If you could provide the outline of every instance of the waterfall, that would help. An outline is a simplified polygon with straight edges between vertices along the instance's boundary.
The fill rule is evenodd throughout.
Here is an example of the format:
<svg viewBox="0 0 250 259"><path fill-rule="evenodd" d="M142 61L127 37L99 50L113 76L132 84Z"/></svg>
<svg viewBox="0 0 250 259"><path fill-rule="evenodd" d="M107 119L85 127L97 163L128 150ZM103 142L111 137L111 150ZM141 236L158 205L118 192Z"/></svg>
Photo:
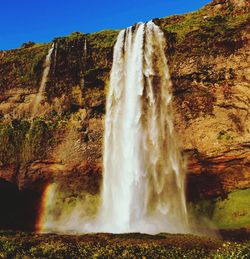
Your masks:
<svg viewBox="0 0 250 259"><path fill-rule="evenodd" d="M173 123L172 86L165 52L166 44L164 35L160 28L152 22L141 23L120 32L114 50L113 66L111 72L110 85L106 109L104 149L104 170L102 196L99 211L95 216L89 212L95 212L100 202L79 195L74 206L67 205L60 207L57 202L61 194L56 192L52 203L47 194L53 187L48 187L44 194L44 200L37 226L43 231L75 232L79 233L94 232L107 232L116 233L137 232L154 234L162 232L179 233L187 233L192 231L188 223L185 196L185 165L179 149ZM46 59L46 66L44 75L46 79L49 71L50 57L53 50L53 45ZM41 94L46 83L45 78L41 86Z"/></svg>
<svg viewBox="0 0 250 259"><path fill-rule="evenodd" d="M164 52L166 43L163 32L152 21L146 24L141 23L120 32L115 47L113 64L106 110L104 151L104 173L102 197L102 204L97 218L96 231L110 232L115 233L133 232L156 233L165 231L174 233L181 232L189 232L185 198L185 166L180 152L178 148L173 122L172 95L171 90L172 86L166 57Z"/></svg>
<svg viewBox="0 0 250 259"><path fill-rule="evenodd" d="M87 39L85 39L84 42L84 55L87 56Z"/></svg>
<svg viewBox="0 0 250 259"><path fill-rule="evenodd" d="M58 43L55 43L54 48L54 57L53 61L54 61L53 69L52 73L53 71L53 75L55 75L55 72L57 64L57 57L58 47ZM52 52L53 54L53 50L52 48Z"/></svg>
<svg viewBox="0 0 250 259"><path fill-rule="evenodd" d="M35 99L32 111L31 116L33 119L35 117L38 111L39 106L43 98L45 90L46 84L47 83L50 70L51 64L51 58L54 48L54 42L49 50L45 60L43 73L41 82L38 93L35 98Z"/></svg>

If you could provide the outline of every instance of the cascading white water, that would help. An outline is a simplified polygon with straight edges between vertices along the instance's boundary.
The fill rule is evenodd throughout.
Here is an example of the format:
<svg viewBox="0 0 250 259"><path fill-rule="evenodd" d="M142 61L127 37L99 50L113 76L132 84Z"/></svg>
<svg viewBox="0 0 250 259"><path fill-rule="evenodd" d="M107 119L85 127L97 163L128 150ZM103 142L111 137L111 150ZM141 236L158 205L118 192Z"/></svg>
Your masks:
<svg viewBox="0 0 250 259"><path fill-rule="evenodd" d="M145 24L141 23L120 32L115 46L109 93L107 103L105 130L104 157L104 177L102 197L102 204L95 228L99 231L116 233L131 232L157 233L163 231L176 233L181 232L189 232L186 208L184 180L184 163L178 147L173 125L172 97L171 90L172 86L166 57L164 52L166 43L163 32L152 21Z"/></svg>
<svg viewBox="0 0 250 259"><path fill-rule="evenodd" d="M108 232L115 233L138 232L154 234L161 232L184 233L192 232L188 223L185 198L185 164L178 148L173 122L172 93L172 86L165 51L166 44L163 32L152 21L145 24L141 23L120 32L115 46L113 64L106 110L104 156L104 174L101 207L94 220L91 212L95 211L97 202L86 197L77 199L76 206L69 205L58 208L58 203L53 200L46 204L46 211L43 220L43 231L76 232L80 233L87 232ZM60 193L54 192L54 200L60 199ZM47 57L49 61L53 48ZM48 190L53 190L52 185Z"/></svg>
<svg viewBox="0 0 250 259"><path fill-rule="evenodd" d="M44 96L44 95L46 84L48 80L48 76L50 71L51 63L51 57L54 50L54 42L49 50L45 60L43 73L41 82L38 93L35 98L33 107L32 111L31 116L33 119L35 117L38 111L39 106Z"/></svg>

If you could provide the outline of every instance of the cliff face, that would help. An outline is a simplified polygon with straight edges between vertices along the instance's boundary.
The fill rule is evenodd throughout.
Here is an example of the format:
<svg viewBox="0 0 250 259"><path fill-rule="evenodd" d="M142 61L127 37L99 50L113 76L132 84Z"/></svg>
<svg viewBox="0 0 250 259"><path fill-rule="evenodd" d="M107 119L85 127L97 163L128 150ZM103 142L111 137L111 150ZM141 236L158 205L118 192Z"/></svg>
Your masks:
<svg viewBox="0 0 250 259"><path fill-rule="evenodd" d="M25 48L1 52L0 68L2 76L0 80L1 97L0 108L1 119L0 150L0 173L1 177L18 185L20 189L29 189L40 190L55 177L63 178L62 174L67 175L86 167L86 162L89 166L94 161L93 167L100 167L102 152L103 118L105 111L105 90L112 64L112 56L113 48L118 31L104 31L99 33L91 34L74 33L67 37L58 38L54 39L54 49L52 53L49 74L42 100L39 104L35 119L31 119L32 110L36 100L42 78L46 56L52 44L36 45Z"/></svg>
<svg viewBox="0 0 250 259"><path fill-rule="evenodd" d="M18 50L0 51L0 178L12 183L22 192L32 191L39 194L48 183L59 182L74 195L85 190L93 194L98 193L102 169L102 148L105 108L105 96L112 64L113 48L118 31L104 31L94 34L73 33L69 36L55 39L46 89L43 94L44 98L39 105L36 119L30 119L43 74L45 59L51 44L28 44ZM172 77L175 105L175 124L183 151L188 161L187 192L190 200L198 200L202 198L226 197L228 193L240 189L250 188L250 87L250 50L249 39L250 9L248 1L223 0L215 1L200 10L192 13L154 20L164 31L169 45L166 50Z"/></svg>
<svg viewBox="0 0 250 259"><path fill-rule="evenodd" d="M176 124L183 147L188 153L191 160L189 165L191 188L190 196L201 197L221 195L239 188L248 188L250 176L249 165L250 152L249 147L250 133L249 102L250 98L249 83L250 70L249 63L250 59L249 30L249 4L245 1L238 2L234 1L214 1L197 12L183 16L176 16L173 24L167 19L161 19L157 22L168 31L175 33L175 41L169 55L170 64L172 72L176 105ZM199 184L194 184L198 178Z"/></svg>

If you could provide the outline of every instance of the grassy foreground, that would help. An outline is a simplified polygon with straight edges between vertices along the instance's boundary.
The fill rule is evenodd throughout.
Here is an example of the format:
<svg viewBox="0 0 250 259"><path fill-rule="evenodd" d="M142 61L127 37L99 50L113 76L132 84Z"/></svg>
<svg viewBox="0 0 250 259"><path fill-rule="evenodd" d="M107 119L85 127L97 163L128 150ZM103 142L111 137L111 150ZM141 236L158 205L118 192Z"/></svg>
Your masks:
<svg viewBox="0 0 250 259"><path fill-rule="evenodd" d="M109 234L64 235L50 234L41 235L37 234L17 232L0 232L0 258L19 258L23 259L34 258L73 258L164 258L241 258L250 258L250 242L247 236L240 241L230 241L225 239L201 237L190 235L159 234L154 236L143 234L123 234L119 235ZM236 237L232 232L230 237Z"/></svg>

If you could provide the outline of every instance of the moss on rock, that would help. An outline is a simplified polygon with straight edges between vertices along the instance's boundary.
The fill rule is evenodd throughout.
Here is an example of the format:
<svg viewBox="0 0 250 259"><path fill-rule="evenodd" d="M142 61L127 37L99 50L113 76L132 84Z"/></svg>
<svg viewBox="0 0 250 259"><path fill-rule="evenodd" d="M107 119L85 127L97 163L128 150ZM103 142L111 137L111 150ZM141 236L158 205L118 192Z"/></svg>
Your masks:
<svg viewBox="0 0 250 259"><path fill-rule="evenodd" d="M200 200L194 203L190 203L190 210L197 219L203 218L205 217L209 219L217 228L222 229L226 229L241 228L245 227L250 228L250 207L249 205L250 189L241 190L235 191L231 193L224 199L220 198L207 200Z"/></svg>

